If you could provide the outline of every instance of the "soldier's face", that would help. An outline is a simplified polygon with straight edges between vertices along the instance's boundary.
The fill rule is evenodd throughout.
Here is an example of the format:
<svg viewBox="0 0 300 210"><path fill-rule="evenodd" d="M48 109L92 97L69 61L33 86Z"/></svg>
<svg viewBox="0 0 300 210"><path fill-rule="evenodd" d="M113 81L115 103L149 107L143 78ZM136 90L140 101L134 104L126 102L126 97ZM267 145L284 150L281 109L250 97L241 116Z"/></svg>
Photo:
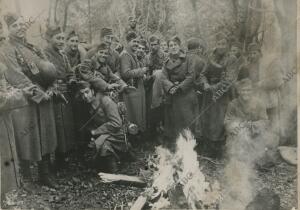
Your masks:
<svg viewBox="0 0 300 210"><path fill-rule="evenodd" d="M162 43L161 41L161 48L164 52L168 52L168 47L167 42L163 41Z"/></svg>
<svg viewBox="0 0 300 210"><path fill-rule="evenodd" d="M136 37L136 39L131 40L128 44L130 48L133 52L136 52L139 45L139 41Z"/></svg>
<svg viewBox="0 0 300 210"><path fill-rule="evenodd" d="M156 51L157 53L160 48L160 46L157 40L155 41L154 41L150 43L151 51L151 52L155 53Z"/></svg>
<svg viewBox="0 0 300 210"><path fill-rule="evenodd" d="M130 20L129 23L130 27L135 28L137 23L135 19L134 20Z"/></svg>
<svg viewBox="0 0 300 210"><path fill-rule="evenodd" d="M252 90L251 88L244 88L240 90L239 93L239 94L242 99L242 100L247 101L251 100Z"/></svg>
<svg viewBox="0 0 300 210"><path fill-rule="evenodd" d="M78 50L78 46L79 40L78 36L74 36L72 37L67 41L67 45L71 50L76 51Z"/></svg>
<svg viewBox="0 0 300 210"><path fill-rule="evenodd" d="M111 46L113 40L113 36L111 35L107 35L103 37L103 42L109 46Z"/></svg>
<svg viewBox="0 0 300 210"><path fill-rule="evenodd" d="M226 53L228 49L228 44L226 39L221 39L223 40L219 40L216 45L216 53L220 55L222 55Z"/></svg>
<svg viewBox="0 0 300 210"><path fill-rule="evenodd" d="M25 38L26 34L26 28L24 20L21 16L19 19L9 26L8 31L9 31L9 35L17 38Z"/></svg>
<svg viewBox="0 0 300 210"><path fill-rule="evenodd" d="M100 63L105 63L107 59L107 58L109 55L108 49L103 49L105 50L99 50L97 53L97 58Z"/></svg>
<svg viewBox="0 0 300 210"><path fill-rule="evenodd" d="M91 89L87 87L87 88L80 90L80 94L82 98L85 102L90 103L93 101L94 97L93 90L91 90Z"/></svg>
<svg viewBox="0 0 300 210"><path fill-rule="evenodd" d="M237 47L233 46L232 48L231 46L230 53L231 55L238 56L240 53L240 49Z"/></svg>
<svg viewBox="0 0 300 210"><path fill-rule="evenodd" d="M174 55L178 54L180 50L180 46L175 42L174 41L170 41L169 44L169 53Z"/></svg>
<svg viewBox="0 0 300 210"><path fill-rule="evenodd" d="M51 38L51 41L50 41L53 47L58 50L62 50L64 47L65 41L65 37L64 33L60 33L55 35Z"/></svg>
<svg viewBox="0 0 300 210"><path fill-rule="evenodd" d="M248 58L249 62L254 62L258 61L261 55L259 51L253 51L249 52Z"/></svg>
<svg viewBox="0 0 300 210"><path fill-rule="evenodd" d="M141 58L143 58L145 55L145 46L141 45L139 45L137 49L137 56Z"/></svg>

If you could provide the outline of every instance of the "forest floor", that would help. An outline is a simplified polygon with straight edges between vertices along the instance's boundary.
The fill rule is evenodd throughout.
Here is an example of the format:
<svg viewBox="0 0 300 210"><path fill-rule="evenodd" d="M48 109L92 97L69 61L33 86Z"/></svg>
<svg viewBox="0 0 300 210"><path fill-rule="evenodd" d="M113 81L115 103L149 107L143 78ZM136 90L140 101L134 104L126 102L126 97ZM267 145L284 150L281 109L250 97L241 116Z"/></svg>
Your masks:
<svg viewBox="0 0 300 210"><path fill-rule="evenodd" d="M69 167L61 173L56 175L55 179L59 186L56 190L45 187L38 187L35 193L30 194L21 189L8 193L8 198L5 208L24 209L114 209L121 209L122 204L126 210L129 203L133 203L144 189L139 187L117 184L107 184L101 183L96 170L90 169L86 165L71 157ZM296 167L279 160L275 167L270 168L263 172L257 171L257 182L259 187L266 187L272 190L280 196L281 204L281 210L290 210L297 205L297 172ZM154 145L148 144L136 148L136 160L129 162L123 162L120 173L130 175L139 175L139 170L145 168L148 156L154 153ZM220 180L222 176L224 167L224 162L205 158L198 158L203 172L209 179L216 179Z"/></svg>

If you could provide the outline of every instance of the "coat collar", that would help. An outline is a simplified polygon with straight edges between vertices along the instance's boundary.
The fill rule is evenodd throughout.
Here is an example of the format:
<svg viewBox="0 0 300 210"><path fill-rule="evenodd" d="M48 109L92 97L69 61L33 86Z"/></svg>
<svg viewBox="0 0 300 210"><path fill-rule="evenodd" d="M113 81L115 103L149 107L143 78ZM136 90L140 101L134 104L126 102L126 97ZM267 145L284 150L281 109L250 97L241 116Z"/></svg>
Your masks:
<svg viewBox="0 0 300 210"><path fill-rule="evenodd" d="M181 65L184 61L186 57L186 54L182 51L181 50L178 58L179 59L174 60L176 61L171 61L173 60L169 58L167 59L165 67L170 70L175 68Z"/></svg>

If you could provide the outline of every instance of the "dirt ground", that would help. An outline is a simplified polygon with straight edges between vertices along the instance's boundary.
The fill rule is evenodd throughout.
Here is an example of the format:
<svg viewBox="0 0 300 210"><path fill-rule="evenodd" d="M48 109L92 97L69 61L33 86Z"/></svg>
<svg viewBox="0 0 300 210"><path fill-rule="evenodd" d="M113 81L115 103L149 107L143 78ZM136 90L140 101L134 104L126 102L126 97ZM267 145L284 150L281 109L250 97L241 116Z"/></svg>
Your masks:
<svg viewBox="0 0 300 210"><path fill-rule="evenodd" d="M66 170L56 175L55 179L59 186L57 190L46 188L48 187L38 187L35 193L29 194L23 190L17 190L9 193L7 203L4 208L34 209L121 209L122 204L125 210L128 208L128 203L133 203L135 200L144 189L139 187L116 184L107 184L101 183L96 171L87 167L84 163L76 161L76 159L71 158L69 166ZM297 205L297 198L296 187L297 189L296 167L279 160L275 167L268 169L263 172L258 172L257 184L259 188L267 187L273 190L280 196L281 202L281 210L290 210ZM154 152L154 145L147 145L136 147L136 160L131 162L123 162L120 174L138 175L140 168L145 169L147 157ZM200 165L204 174L210 179L221 179L224 162L199 157Z"/></svg>

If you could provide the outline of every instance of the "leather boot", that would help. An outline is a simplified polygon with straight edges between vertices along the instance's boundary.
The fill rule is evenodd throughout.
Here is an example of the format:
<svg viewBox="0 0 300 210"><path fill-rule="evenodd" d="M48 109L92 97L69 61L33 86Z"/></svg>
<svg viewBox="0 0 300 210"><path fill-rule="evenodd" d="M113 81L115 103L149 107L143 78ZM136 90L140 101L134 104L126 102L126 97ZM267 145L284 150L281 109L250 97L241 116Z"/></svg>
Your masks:
<svg viewBox="0 0 300 210"><path fill-rule="evenodd" d="M107 157L107 161L108 171L111 173L117 173L119 170L118 163L117 159L113 156L109 156Z"/></svg>
<svg viewBox="0 0 300 210"><path fill-rule="evenodd" d="M21 185L23 189L30 193L33 193L36 189L36 187L33 181L33 180L30 168L30 163L27 161L20 161L20 170L22 178L21 181Z"/></svg>
<svg viewBox="0 0 300 210"><path fill-rule="evenodd" d="M46 155L44 156L43 156L41 161L38 164L39 182L42 185L52 188L56 189L57 187L55 183L52 180L50 176L49 170L50 156Z"/></svg>

